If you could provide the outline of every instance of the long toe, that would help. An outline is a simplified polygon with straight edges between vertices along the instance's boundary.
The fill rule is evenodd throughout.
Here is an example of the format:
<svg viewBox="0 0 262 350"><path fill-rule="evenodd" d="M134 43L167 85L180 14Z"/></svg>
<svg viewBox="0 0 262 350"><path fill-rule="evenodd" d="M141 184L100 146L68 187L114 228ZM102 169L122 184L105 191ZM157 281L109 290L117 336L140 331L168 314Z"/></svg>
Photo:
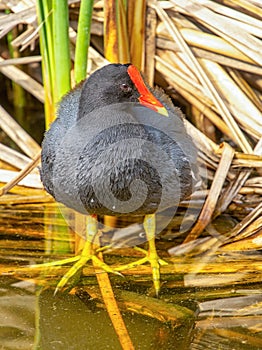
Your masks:
<svg viewBox="0 0 262 350"><path fill-rule="evenodd" d="M66 284L68 284L70 280L74 279L75 284L78 280L79 280L80 276L79 272L92 257L91 255L87 256L79 255L78 257L78 261L67 271L65 275L63 275L56 287L55 291L55 295L56 293L64 288Z"/></svg>

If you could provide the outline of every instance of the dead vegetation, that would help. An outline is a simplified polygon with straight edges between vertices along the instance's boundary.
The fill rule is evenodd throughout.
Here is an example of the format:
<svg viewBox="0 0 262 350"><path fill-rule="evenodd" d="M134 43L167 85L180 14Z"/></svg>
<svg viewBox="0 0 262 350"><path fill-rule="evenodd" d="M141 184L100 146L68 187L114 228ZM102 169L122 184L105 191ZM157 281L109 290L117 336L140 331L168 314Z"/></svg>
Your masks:
<svg viewBox="0 0 262 350"><path fill-rule="evenodd" d="M192 135L199 148L199 159L206 171L208 182L207 190L195 194L199 202L204 202L202 210L194 226L188 234L184 243L190 246L210 223L223 212L235 209L244 204L250 208L250 213L246 216L229 232L215 244L233 249L261 249L261 223L262 163L261 154L262 116L261 112L262 76L262 27L261 23L262 9L257 1L244 2L235 0L221 1L203 1L189 0L184 2L173 0L171 1L149 1L147 8L147 21L144 50L144 73L151 84L155 82L167 91L172 98L186 110L188 132ZM23 186L42 188L35 168L34 183L31 174L27 175L36 166L40 147L14 120L1 105L0 116L0 127L20 148L22 152L17 152L1 144L1 159L0 182L8 182L21 171L25 176ZM23 23L25 29L12 41L12 45L22 51L29 46L34 54L34 50L38 43L38 31L34 1L1 1L0 34L2 38L10 31ZM1 57L0 66L1 73L24 88L43 103L44 97L43 86L17 66L17 64L28 64L39 61L40 56L27 57L13 58ZM101 38L103 34L103 2L98 0L95 4L93 18L91 46L89 50L89 72L107 63L103 56L103 50ZM16 180L1 188L1 204L10 203L10 196L15 201L14 194L6 192L20 179L19 175ZM73 51L76 35L75 22L72 18L70 30L71 47ZM75 13L78 9L77 1L71 1L71 11ZM25 190L21 197L29 197ZM6 9L10 10L11 14L3 14Z"/></svg>

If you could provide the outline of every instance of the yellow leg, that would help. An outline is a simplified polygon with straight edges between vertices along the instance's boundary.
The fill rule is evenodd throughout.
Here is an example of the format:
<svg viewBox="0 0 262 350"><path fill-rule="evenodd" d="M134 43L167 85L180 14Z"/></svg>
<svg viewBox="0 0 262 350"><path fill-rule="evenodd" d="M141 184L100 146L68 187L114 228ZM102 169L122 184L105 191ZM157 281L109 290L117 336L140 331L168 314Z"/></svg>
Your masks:
<svg viewBox="0 0 262 350"><path fill-rule="evenodd" d="M134 247L134 249L144 253L145 257L131 263L114 268L114 271L121 271L131 269L147 262L151 263L152 271L152 275L154 287L157 296L160 290L160 266L167 265L169 264L158 257L155 244L155 233L156 229L155 214L147 214L144 219L144 226L146 234L149 247L148 246L148 251L144 250L139 247Z"/></svg>
<svg viewBox="0 0 262 350"><path fill-rule="evenodd" d="M31 265L32 268L37 268L58 266L67 264L74 263L73 265L60 280L55 290L55 293L63 288L74 275L82 268L83 268L88 261L91 260L95 261L97 266L104 270L104 271L121 275L118 271L116 271L99 259L93 252L93 242L94 238L97 233L97 220L95 216L88 216L87 219L86 234L87 234L85 243L82 250L80 254L74 257L47 263L34 265Z"/></svg>
<svg viewBox="0 0 262 350"><path fill-rule="evenodd" d="M145 216L144 221L144 226L146 234L149 247L148 250L148 261L150 262L152 269L152 274L153 282L156 293L157 296L160 290L160 265L162 265L167 264L167 263L160 259L158 256L155 244L155 237L156 225L155 214L149 214Z"/></svg>
<svg viewBox="0 0 262 350"><path fill-rule="evenodd" d="M76 256L79 258L76 262L67 272L60 280L55 290L55 293L63 288L68 282L80 269L84 267L88 260L89 260L95 257L92 254L92 243L94 238L97 233L97 222L96 218L92 216L88 216L87 218L86 231L86 241L85 241L83 249L80 255Z"/></svg>

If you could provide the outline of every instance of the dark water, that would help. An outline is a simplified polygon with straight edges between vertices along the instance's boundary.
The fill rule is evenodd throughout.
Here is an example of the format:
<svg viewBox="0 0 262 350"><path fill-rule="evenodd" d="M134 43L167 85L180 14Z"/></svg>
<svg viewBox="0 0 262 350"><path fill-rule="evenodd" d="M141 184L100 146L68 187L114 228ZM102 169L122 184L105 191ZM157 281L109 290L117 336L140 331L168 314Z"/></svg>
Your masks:
<svg viewBox="0 0 262 350"><path fill-rule="evenodd" d="M121 349L109 318L106 311L99 309L95 311L88 309L79 298L73 295L65 294L61 294L54 297L53 293L49 290L43 291L39 294L30 292L30 285L26 286L22 284L16 283L8 286L3 280L4 289L1 294L0 303L2 318L0 330L1 342L1 349L43 349L47 350L70 349ZM123 313L123 316L136 349L173 349L175 343L180 342L179 349L185 349L185 339L187 335L181 326L179 333L173 332L168 325L164 325L152 319L130 314L132 313Z"/></svg>
<svg viewBox="0 0 262 350"><path fill-rule="evenodd" d="M0 350L32 349L51 350L67 349L71 350L88 349L93 350L112 349L121 349L107 312L103 309L101 301L90 302L76 293L58 293L54 296L54 285L57 280L50 279L50 275L40 274L41 283L36 283L35 274L31 279L28 273L13 274L15 268L50 259L72 255L74 238L71 232L66 229L66 224L53 203L47 204L35 204L1 205L0 210L0 266L1 270L0 305ZM162 275L163 284L159 300L168 305L180 305L192 311L192 317L179 327L169 322L162 322L152 317L132 312L122 311L123 317L135 347L142 350L157 349L190 349L194 350L203 349L247 349L251 350L262 349L262 293L261 272L258 268L261 257L258 252L250 252L246 254L219 254L213 260L209 258L204 262L203 256L192 259L177 258L175 266L175 279L166 282ZM151 282L145 282L138 275L135 282L126 276L118 281L112 279L113 288L127 290L142 296L149 293ZM160 250L170 246L171 229L158 243ZM96 284L95 279L85 278L86 284ZM203 270L203 264L210 266L210 272L206 266ZM240 266L233 270L231 266ZM183 272L183 268L192 270ZM224 225L231 225L227 221Z"/></svg>

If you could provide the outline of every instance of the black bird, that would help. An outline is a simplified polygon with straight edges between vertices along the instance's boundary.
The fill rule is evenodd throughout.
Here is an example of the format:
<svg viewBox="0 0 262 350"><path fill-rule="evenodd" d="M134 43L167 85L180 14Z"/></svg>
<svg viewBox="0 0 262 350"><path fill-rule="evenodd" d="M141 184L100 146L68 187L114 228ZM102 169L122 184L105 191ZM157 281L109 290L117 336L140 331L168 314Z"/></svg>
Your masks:
<svg viewBox="0 0 262 350"><path fill-rule="evenodd" d="M131 64L110 64L96 71L87 79L63 97L59 105L57 117L45 135L42 147L42 155L41 178L45 188L57 201L83 214L88 215L87 239L82 253L74 258L47 264L48 266L76 262L60 281L57 288L62 288L78 269L82 268L89 259L98 259L92 252L92 241L97 231L96 215L130 216L145 215L144 224L149 247L147 256L134 264L149 261L152 267L154 285L157 293L160 287L159 265L166 263L158 257L155 246L155 214L167 208L176 208L179 202L185 199L193 192L197 171L196 164L197 152L191 137L187 134L181 112L161 90L149 88L135 66ZM101 263L101 267L110 272L115 272L122 269L113 269L109 266Z"/></svg>

